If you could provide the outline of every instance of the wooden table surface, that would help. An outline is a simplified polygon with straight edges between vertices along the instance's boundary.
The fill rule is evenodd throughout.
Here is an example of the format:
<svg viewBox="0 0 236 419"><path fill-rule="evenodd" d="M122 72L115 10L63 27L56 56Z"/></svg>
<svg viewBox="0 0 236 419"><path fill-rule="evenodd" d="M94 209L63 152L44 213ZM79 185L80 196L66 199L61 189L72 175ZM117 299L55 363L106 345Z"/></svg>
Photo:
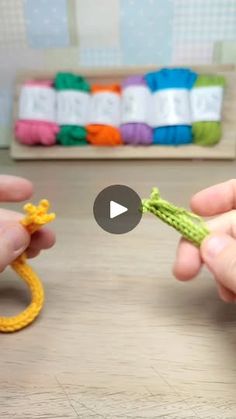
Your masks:
<svg viewBox="0 0 236 419"><path fill-rule="evenodd" d="M92 215L93 200L103 187L112 184L123 183L132 187L143 197L148 196L152 186L159 185L163 196L179 205L187 205L191 195L203 187L235 176L235 162L205 162L201 161L163 162L157 161L141 162L27 162L13 163L6 152L2 151L0 155L1 172L31 178L35 185L34 201L44 197L50 198L58 217L53 227L57 234L57 246L31 262L43 279L46 292L46 303L41 316L32 326L16 334L1 335L0 380L0 418L19 419L129 418L208 419L236 419L236 309L234 305L227 305L219 300L211 275L204 270L199 278L187 285L173 280L171 271L178 239L177 233L151 216L146 215L136 229L128 234L119 236L107 234L97 226ZM26 290L12 272L7 270L2 276L0 284L1 302L1 314L13 314L24 308L28 301ZM12 205L14 209L22 206Z"/></svg>

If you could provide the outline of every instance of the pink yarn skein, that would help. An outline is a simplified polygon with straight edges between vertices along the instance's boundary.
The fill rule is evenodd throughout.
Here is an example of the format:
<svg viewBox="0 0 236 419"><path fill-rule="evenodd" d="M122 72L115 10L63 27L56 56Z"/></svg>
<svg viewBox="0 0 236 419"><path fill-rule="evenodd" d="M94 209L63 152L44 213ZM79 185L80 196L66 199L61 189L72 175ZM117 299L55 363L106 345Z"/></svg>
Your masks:
<svg viewBox="0 0 236 419"><path fill-rule="evenodd" d="M56 123L46 121L30 120L18 120L15 124L15 136L20 143L27 145L35 145L40 144L46 146L53 146L56 142L56 136L60 129ZM30 80L25 83L26 86L53 87L53 82L50 80Z"/></svg>

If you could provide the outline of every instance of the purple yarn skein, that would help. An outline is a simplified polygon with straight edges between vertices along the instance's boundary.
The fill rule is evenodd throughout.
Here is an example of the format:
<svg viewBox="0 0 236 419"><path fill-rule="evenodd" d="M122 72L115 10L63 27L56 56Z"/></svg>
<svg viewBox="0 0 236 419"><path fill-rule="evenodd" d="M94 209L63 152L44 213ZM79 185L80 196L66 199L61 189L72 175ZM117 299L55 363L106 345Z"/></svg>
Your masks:
<svg viewBox="0 0 236 419"><path fill-rule="evenodd" d="M144 123L127 123L121 125L120 129L121 133L124 143L136 145L137 144L150 145L153 141L153 132L152 128L148 125ZM126 87L133 86L148 86L143 76L139 75L128 77L122 84L123 91Z"/></svg>

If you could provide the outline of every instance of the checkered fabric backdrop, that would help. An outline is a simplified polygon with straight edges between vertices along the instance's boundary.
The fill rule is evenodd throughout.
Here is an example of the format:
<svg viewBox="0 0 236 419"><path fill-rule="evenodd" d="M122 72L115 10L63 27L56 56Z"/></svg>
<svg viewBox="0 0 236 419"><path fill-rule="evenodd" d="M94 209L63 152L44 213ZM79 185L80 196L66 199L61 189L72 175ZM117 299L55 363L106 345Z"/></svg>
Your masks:
<svg viewBox="0 0 236 419"><path fill-rule="evenodd" d="M26 45L27 40L26 37L26 31L24 11L22 5L22 0L0 0L0 47L11 46L15 45L19 46Z"/></svg>

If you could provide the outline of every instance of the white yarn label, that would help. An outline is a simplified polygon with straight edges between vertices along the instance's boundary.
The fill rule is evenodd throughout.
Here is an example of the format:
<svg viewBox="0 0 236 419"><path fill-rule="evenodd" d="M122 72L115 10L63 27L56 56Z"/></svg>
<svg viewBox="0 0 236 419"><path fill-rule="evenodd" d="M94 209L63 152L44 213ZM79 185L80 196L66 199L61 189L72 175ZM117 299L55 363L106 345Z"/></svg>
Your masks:
<svg viewBox="0 0 236 419"><path fill-rule="evenodd" d="M151 111L151 124L153 128L160 127L178 125L191 125L191 119L190 96L188 89L166 89L164 90L158 91L153 94L152 104Z"/></svg>
<svg viewBox="0 0 236 419"><path fill-rule="evenodd" d="M147 87L143 86L131 86L124 88L121 99L122 103L121 110L122 108L121 119L121 124L134 123L140 123L149 124L150 116L149 117L151 106L151 93Z"/></svg>
<svg viewBox="0 0 236 419"><path fill-rule="evenodd" d="M60 125L72 125L83 126L87 124L88 120L88 116L90 100L90 96L89 93L79 91L71 90L65 90L57 92L57 123Z"/></svg>
<svg viewBox="0 0 236 419"><path fill-rule="evenodd" d="M217 86L210 86L208 87L200 87L192 89L190 96L191 98L192 118L193 122L219 121L221 120L221 116L223 100L223 87Z"/></svg>
<svg viewBox="0 0 236 419"><path fill-rule="evenodd" d="M112 92L100 92L92 94L90 106L90 113L89 122L90 124L107 125L117 127L120 125L121 107L121 100L120 95L116 94Z"/></svg>
<svg viewBox="0 0 236 419"><path fill-rule="evenodd" d="M35 86L27 85L22 87L19 103L19 119L24 120L31 120L40 121L55 122L56 116L56 94L53 88L41 86Z"/></svg>

